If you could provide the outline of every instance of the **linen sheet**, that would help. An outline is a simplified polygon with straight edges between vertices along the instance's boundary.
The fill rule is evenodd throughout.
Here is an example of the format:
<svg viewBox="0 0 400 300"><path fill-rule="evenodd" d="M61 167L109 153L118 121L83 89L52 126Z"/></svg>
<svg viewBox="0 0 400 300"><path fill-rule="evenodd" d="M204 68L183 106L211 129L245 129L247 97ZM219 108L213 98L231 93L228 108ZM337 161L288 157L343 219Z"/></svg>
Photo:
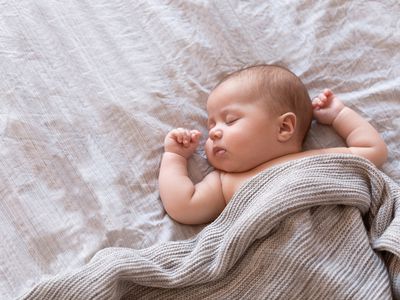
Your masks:
<svg viewBox="0 0 400 300"><path fill-rule="evenodd" d="M7 0L0 3L0 299L13 299L25 293L38 283L57 274L73 272L87 264L99 250L109 247L126 247L132 249L144 249L164 242L189 239L196 236L205 226L187 226L176 223L166 215L158 196L157 178L164 136L171 128L178 127L198 128L207 137L205 103L209 92L222 76L241 67L261 62L284 64L302 78L312 97L327 87L337 93L345 103L369 120L382 135L389 147L389 160L381 169L396 182L400 182L400 22L400 5L398 1L241 1L233 0L211 1L139 1L103 1ZM313 124L304 148L339 146L344 143L329 127ZM196 182L210 171L203 150L199 149L190 160L190 174Z"/></svg>

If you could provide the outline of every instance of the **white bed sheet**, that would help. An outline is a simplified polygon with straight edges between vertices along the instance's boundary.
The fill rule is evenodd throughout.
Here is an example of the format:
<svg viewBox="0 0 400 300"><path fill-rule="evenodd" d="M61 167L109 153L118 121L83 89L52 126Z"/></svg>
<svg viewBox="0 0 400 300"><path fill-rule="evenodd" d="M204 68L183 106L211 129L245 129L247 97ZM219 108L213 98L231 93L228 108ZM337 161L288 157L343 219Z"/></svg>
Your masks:
<svg viewBox="0 0 400 300"><path fill-rule="evenodd" d="M82 266L100 249L111 246L142 248L167 240L185 239L197 233L203 226L184 226L173 221L165 214L158 195L157 178L164 136L171 128L179 126L197 128L207 136L205 104L209 91L223 75L246 65L262 62L285 64L301 77L313 96L329 86L343 101L370 121L382 135L389 147L389 159L382 169L400 183L400 5L398 1L277 1L139 1L43 1L0 1L0 299L13 299L44 278ZM343 144L330 128L314 124L306 143L307 149ZM200 148L190 162L190 174L197 181L211 169Z"/></svg>

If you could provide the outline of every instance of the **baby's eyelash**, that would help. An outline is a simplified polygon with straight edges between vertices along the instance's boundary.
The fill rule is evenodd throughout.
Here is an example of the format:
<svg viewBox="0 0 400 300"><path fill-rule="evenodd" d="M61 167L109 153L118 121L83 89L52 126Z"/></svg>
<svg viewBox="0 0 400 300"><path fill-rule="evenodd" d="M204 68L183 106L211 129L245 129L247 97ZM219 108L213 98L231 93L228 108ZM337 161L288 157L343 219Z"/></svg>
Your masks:
<svg viewBox="0 0 400 300"><path fill-rule="evenodd" d="M239 118L234 118L226 120L226 124L230 125L236 122Z"/></svg>

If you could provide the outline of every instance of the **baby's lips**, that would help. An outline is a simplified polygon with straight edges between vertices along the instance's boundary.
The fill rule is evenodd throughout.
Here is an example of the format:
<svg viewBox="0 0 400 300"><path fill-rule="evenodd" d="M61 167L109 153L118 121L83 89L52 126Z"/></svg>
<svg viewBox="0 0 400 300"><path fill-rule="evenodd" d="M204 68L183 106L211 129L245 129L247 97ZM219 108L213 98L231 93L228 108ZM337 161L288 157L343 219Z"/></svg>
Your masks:
<svg viewBox="0 0 400 300"><path fill-rule="evenodd" d="M214 155L219 156L223 156L221 155L225 154L226 151L227 150L221 147L215 146L214 148L213 146L213 151Z"/></svg>

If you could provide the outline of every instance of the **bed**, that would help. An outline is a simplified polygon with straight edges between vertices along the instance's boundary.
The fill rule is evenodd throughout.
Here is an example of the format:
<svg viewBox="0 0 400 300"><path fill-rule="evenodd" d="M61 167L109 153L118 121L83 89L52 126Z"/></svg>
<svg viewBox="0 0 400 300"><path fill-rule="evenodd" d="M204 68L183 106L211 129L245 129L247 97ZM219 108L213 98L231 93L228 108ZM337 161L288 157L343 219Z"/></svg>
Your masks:
<svg viewBox="0 0 400 300"><path fill-rule="evenodd" d="M258 63L274 63L286 66L300 76L313 97L327 87L338 94L345 103L370 121L388 144L389 157L381 169L395 184L400 182L400 5L398 1L218 1L124 1L44 1L0 1L0 130L1 134L0 163L0 299L19 298L41 282L45 282L60 274L71 274L85 267L100 250L112 247L137 250L196 237L206 226L186 226L173 221L165 212L159 198L157 178L165 134L174 127L198 128L207 137L205 103L209 92L224 75L239 68ZM331 128L314 123L305 144L307 149L343 145ZM190 175L196 182L211 170L202 149L198 149L189 162Z"/></svg>

